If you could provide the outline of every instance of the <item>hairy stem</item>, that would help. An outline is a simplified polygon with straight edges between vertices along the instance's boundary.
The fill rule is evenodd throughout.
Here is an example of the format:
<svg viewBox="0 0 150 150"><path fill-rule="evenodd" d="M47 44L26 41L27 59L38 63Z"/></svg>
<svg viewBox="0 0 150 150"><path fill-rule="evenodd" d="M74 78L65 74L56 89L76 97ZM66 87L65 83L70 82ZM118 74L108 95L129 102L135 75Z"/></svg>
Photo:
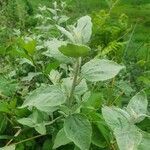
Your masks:
<svg viewBox="0 0 150 150"><path fill-rule="evenodd" d="M68 104L71 108L71 106L73 102L73 98L74 92L77 82L78 75L80 68L81 61L80 63L81 58L77 58L76 63L75 69L74 72L74 76L71 90L68 100Z"/></svg>

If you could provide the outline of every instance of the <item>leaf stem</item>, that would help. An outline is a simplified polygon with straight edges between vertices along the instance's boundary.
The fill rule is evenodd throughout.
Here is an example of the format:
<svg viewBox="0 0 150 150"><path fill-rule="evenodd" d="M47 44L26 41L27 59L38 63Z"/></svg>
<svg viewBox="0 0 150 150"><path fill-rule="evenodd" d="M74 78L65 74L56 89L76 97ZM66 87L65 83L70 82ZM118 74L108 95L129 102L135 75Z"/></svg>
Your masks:
<svg viewBox="0 0 150 150"><path fill-rule="evenodd" d="M74 69L75 73L74 71L74 76L72 85L70 94L68 99L68 103L69 107L71 107L73 102L73 98L74 92L77 82L78 74L80 69L81 59L82 58L77 58L76 62L75 71Z"/></svg>
<svg viewBox="0 0 150 150"><path fill-rule="evenodd" d="M46 135L36 135L38 136L31 137L18 142L11 145L17 145L28 141L41 137Z"/></svg>
<svg viewBox="0 0 150 150"><path fill-rule="evenodd" d="M45 123L44 125L47 125L45 126L49 125L53 124L53 123L62 118L64 117L62 116L60 116L50 122Z"/></svg>

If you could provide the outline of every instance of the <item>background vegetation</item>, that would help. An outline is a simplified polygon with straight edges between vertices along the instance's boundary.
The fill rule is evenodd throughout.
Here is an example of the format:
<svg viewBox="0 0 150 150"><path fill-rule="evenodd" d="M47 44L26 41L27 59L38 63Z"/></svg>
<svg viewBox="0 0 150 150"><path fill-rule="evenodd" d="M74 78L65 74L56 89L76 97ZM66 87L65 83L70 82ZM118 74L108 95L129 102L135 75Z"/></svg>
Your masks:
<svg viewBox="0 0 150 150"><path fill-rule="evenodd" d="M0 0L0 144L1 150L49 150L53 149L70 150L86 149L95 150L119 150L128 150L119 138L120 132L114 130L114 126L108 123L115 121L119 116L119 129L126 124L125 118L121 118L118 113L131 113L131 120L132 127L128 134L134 145L131 150L149 150L150 134L149 106L146 101L150 99L150 38L149 34L150 28L150 4L149 0L57 0L57 2L52 0ZM73 54L67 51L62 48L61 52L68 56L62 56L59 52L55 53L58 49L59 45L66 41L72 43L71 48L75 50L74 44L80 49L84 49L86 54L87 47L91 50L88 56L83 58L80 65L83 66L95 58L100 59L112 60L119 64L123 65L127 68L119 71L114 76L106 81L102 80L92 79L96 82L87 79L86 83L79 78L79 84L78 89L82 93L75 96L75 89L71 92L69 87L76 70L74 65L76 57L85 55L79 52ZM47 112L46 108L43 108L35 103L32 107L30 100L37 100L40 95L43 99L43 94L47 94L46 90L48 85L53 86L51 95L61 91L53 91L56 86L60 86L67 93L74 93L68 98L72 100L71 104L63 104L59 106L51 108L51 112ZM90 129L92 133L91 144L87 138L86 144L78 142L76 138L71 135L66 137L67 131L62 131L66 127L64 122L68 122L70 114L76 119L85 121L86 127L79 122L79 128L81 135L79 138L84 137L81 132L85 129L88 135ZM90 19L91 17L92 25L92 34L89 41L80 43L78 37L73 43L69 38L67 30L72 34L73 29L77 27L76 22L83 19L82 24L86 23L90 25ZM130 112L127 108L131 107L131 102L137 110L140 116L137 117L134 111ZM106 117L110 112L117 115L112 116L112 120ZM141 143L137 142L135 137L140 137L142 134ZM125 135L123 139L131 142ZM98 62L93 61L90 65L94 68L93 64ZM76 72L83 74L82 69ZM87 96L89 91L91 95ZM107 66L110 62L106 62ZM82 16L88 16L87 18ZM134 99L138 100L134 102Z"/></svg>

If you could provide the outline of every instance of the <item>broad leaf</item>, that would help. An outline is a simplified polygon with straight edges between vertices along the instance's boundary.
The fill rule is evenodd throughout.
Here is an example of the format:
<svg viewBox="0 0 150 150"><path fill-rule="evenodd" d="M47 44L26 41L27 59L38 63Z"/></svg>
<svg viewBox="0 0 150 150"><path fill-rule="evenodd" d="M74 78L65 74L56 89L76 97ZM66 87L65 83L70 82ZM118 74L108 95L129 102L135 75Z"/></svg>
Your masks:
<svg viewBox="0 0 150 150"><path fill-rule="evenodd" d="M137 93L130 101L127 107L127 111L129 112L131 116L134 120L134 122L142 122L140 121L144 120L146 113L147 113L147 109L148 103L146 95L144 91L140 91L142 92Z"/></svg>
<svg viewBox="0 0 150 150"><path fill-rule="evenodd" d="M125 111L119 108L113 107L108 107L106 106L102 108L102 114L105 120L109 127L113 130L116 128L118 128L123 127L121 126L127 127L131 124L129 123L130 117L130 115Z"/></svg>
<svg viewBox="0 0 150 150"><path fill-rule="evenodd" d="M17 120L20 124L28 126L32 128L36 128L34 129L41 134L46 134L46 130L45 123L46 123L48 119L48 115L46 115L46 114L36 110L34 110L34 111L30 116L26 118L22 118L18 120Z"/></svg>
<svg viewBox="0 0 150 150"><path fill-rule="evenodd" d="M89 81L94 82L100 81L104 81L115 77L124 67L124 66L118 64L112 61L103 59L102 60L100 59L94 59L88 62L84 65L83 64L81 72L82 76L83 77Z"/></svg>
<svg viewBox="0 0 150 150"><path fill-rule="evenodd" d="M22 106L20 107L22 108L27 107L31 107L29 108L35 107L39 110L46 112L50 112L54 110L55 110L56 106L58 106L62 104L66 101L66 98L64 94L58 86L50 85L52 86L45 85L43 86L42 86L36 89L30 93L29 94L26 98Z"/></svg>
<svg viewBox="0 0 150 150"><path fill-rule="evenodd" d="M134 125L133 125L128 128L119 128L115 129L114 134L116 138L119 149L120 150L137 150L137 148L141 142L142 138L142 135Z"/></svg>
<svg viewBox="0 0 150 150"><path fill-rule="evenodd" d="M79 57L87 56L89 54L90 48L84 45L78 45L69 43L66 45L62 45L64 46L59 47L60 52L61 52L65 55L71 57L76 57L74 58Z"/></svg>
<svg viewBox="0 0 150 150"><path fill-rule="evenodd" d="M48 50L45 52L43 54L49 57L52 57L59 61L59 62L64 63L68 63L72 62L72 59L71 59L64 55L59 51L59 47L63 46L61 45L66 45L66 42L62 41L58 41L57 39L52 39L54 40L48 41L45 43L45 48L46 46Z"/></svg>
<svg viewBox="0 0 150 150"><path fill-rule="evenodd" d="M89 121L84 115L80 114L73 114L69 116L68 116L65 121L64 125L64 129L67 136L71 141L75 143L75 145L76 145L82 150L89 150L89 149L91 142L92 133L92 129L91 125Z"/></svg>
<svg viewBox="0 0 150 150"><path fill-rule="evenodd" d="M71 140L67 138L66 134L63 128L57 133L57 134L55 139L53 149L55 149L63 145L65 145L71 142Z"/></svg>

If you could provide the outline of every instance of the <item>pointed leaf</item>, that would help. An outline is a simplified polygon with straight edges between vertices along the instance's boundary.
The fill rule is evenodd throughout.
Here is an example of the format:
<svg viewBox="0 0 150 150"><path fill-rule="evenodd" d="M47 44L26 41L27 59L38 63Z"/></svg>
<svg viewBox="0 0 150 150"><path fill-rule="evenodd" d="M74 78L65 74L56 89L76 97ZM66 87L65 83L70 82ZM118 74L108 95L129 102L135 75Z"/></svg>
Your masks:
<svg viewBox="0 0 150 150"><path fill-rule="evenodd" d="M127 127L131 124L129 124L130 116L127 112L119 108L113 107L108 107L106 106L102 108L102 114L105 120L109 127L113 130L116 128L120 128L122 126Z"/></svg>
<svg viewBox="0 0 150 150"><path fill-rule="evenodd" d="M64 129L67 136L71 141L75 143L75 145L76 145L82 150L89 150L90 145L91 143L92 129L91 125L89 121L84 115L80 114L71 114L73 115L68 116L65 121L64 125Z"/></svg>
<svg viewBox="0 0 150 150"><path fill-rule="evenodd" d="M43 135L47 134L46 133L46 128L44 124L45 123L40 123L42 124L38 124L35 126L35 130L39 133Z"/></svg>
<svg viewBox="0 0 150 150"><path fill-rule="evenodd" d="M57 27L62 33L68 37L68 40L69 38L71 42L74 42L74 38L71 33L64 28L60 26L57 26Z"/></svg>
<svg viewBox="0 0 150 150"><path fill-rule="evenodd" d="M33 91L27 96L26 97L26 98L22 106L21 107L21 108L28 107L35 107L39 110L46 112L53 110L56 106L58 106L62 104L66 101L66 98L64 94L58 86L50 85L52 86L44 85L46 86L42 86L38 88Z"/></svg>
<svg viewBox="0 0 150 150"><path fill-rule="evenodd" d="M133 118L136 123L138 122L142 122L140 121L144 120L147 110L148 103L146 95L144 91L140 91L142 92L137 93L130 101L127 107L127 110L130 114L132 118L133 116Z"/></svg>
<svg viewBox="0 0 150 150"><path fill-rule="evenodd" d="M89 16L84 16L80 18L77 22L77 26L74 30L73 32L74 34L75 40L78 42L76 43L83 44L87 44L85 43L89 42L90 39L92 34L92 26L91 17Z"/></svg>
<svg viewBox="0 0 150 150"><path fill-rule="evenodd" d="M84 65L82 67L81 71L82 77L83 77L89 81L94 82L100 81L104 81L115 77L124 67L124 66L118 64L112 61L104 59L100 60L102 59L94 59L88 62Z"/></svg>
<svg viewBox="0 0 150 150"><path fill-rule="evenodd" d="M137 150L138 145L141 143L142 138L142 134L138 131L136 127L132 125L131 127L130 125L130 127L126 129L127 128L117 128L114 132L114 134L116 138L119 149L120 150Z"/></svg>
<svg viewBox="0 0 150 150"><path fill-rule="evenodd" d="M71 142L71 140L67 138L66 134L63 128L57 133L57 134L55 139L53 149L55 149L63 145L65 145Z"/></svg>

